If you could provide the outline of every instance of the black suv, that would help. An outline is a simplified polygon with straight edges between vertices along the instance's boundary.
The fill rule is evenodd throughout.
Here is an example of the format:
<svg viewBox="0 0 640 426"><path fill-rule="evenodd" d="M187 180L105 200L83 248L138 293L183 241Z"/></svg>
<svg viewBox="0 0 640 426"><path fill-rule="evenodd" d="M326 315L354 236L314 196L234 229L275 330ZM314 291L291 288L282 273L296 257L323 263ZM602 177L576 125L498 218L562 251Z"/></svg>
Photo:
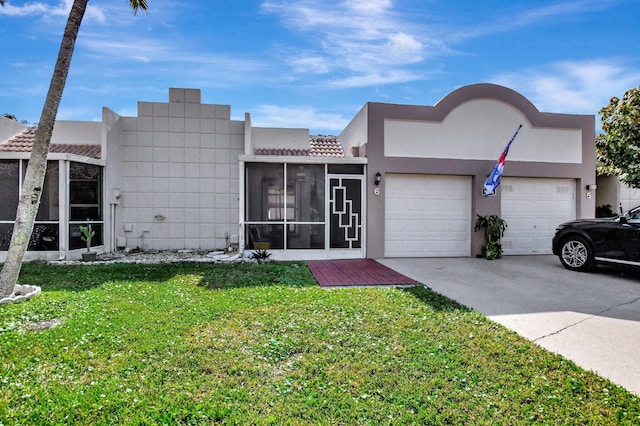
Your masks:
<svg viewBox="0 0 640 426"><path fill-rule="evenodd" d="M609 218L575 220L559 225L552 240L553 253L559 256L560 261L568 270L585 271L592 269L597 263L620 264L625 265L640 266L640 206L638 206L623 215Z"/></svg>

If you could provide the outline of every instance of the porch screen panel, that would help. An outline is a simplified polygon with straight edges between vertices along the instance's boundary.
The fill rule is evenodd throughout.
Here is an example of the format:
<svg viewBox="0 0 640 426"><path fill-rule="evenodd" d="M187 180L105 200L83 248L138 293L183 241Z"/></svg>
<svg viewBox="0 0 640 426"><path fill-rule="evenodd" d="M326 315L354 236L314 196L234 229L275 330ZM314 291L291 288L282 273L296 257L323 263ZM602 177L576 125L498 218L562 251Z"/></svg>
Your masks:
<svg viewBox="0 0 640 426"><path fill-rule="evenodd" d="M59 189L59 161L48 161L44 184L39 207L37 214L33 232L29 244L29 250L58 250L59 246L59 202L60 198Z"/></svg>
<svg viewBox="0 0 640 426"><path fill-rule="evenodd" d="M8 250L17 209L19 197L19 160L0 160L0 250L4 251Z"/></svg>
<svg viewBox="0 0 640 426"><path fill-rule="evenodd" d="M59 161L48 161L44 184L39 207L36 218L36 221L59 221ZM23 161L23 180L26 175L26 169L28 165L28 161Z"/></svg>
<svg viewBox="0 0 640 426"><path fill-rule="evenodd" d="M325 164L246 163L245 220L246 249L325 249Z"/></svg>
<svg viewBox="0 0 640 426"><path fill-rule="evenodd" d="M325 198L324 183L325 169L324 165L310 164L287 164L287 249L325 249L324 229L325 213Z"/></svg>
<svg viewBox="0 0 640 426"><path fill-rule="evenodd" d="M8 220L13 221L15 220L19 197L19 160L0 160L0 220Z"/></svg>
<svg viewBox="0 0 640 426"><path fill-rule="evenodd" d="M28 245L28 251L37 251L58 250L59 246L59 161L48 161L46 173L39 207L31 236ZM4 251L8 250L13 230L19 196L22 189L20 179L25 177L28 161L24 160L0 160L0 186L2 190L0 194L0 250Z"/></svg>
<svg viewBox="0 0 640 426"><path fill-rule="evenodd" d="M284 249L284 221L286 213L285 204L284 164L247 163L246 168L246 184L245 193L246 209L245 214L247 222L245 228L247 248Z"/></svg>

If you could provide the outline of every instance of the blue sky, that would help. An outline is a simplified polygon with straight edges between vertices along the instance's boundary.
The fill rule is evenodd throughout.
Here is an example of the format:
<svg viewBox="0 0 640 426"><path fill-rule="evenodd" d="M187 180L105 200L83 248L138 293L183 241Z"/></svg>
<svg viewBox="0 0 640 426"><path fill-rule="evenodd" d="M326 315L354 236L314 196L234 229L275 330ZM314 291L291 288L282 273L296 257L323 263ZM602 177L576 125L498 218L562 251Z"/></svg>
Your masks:
<svg viewBox="0 0 640 426"><path fill-rule="evenodd" d="M150 11L133 15L126 0L91 0L83 22L57 119L68 120L100 120L103 105L122 115L136 116L137 101L168 101L168 87L201 88L203 103L231 104L233 119L241 119L250 111L254 126L309 128L312 134L338 134L367 101L431 106L456 88L470 84L488 82L508 86L531 100L541 111L596 115L612 96L621 96L628 88L640 86L640 6L636 0L471 1L451 0L213 0L187 1L149 0ZM9 0L0 11L0 35L3 45L0 55L0 113L14 113L19 120L38 121L72 0L29 1Z"/></svg>

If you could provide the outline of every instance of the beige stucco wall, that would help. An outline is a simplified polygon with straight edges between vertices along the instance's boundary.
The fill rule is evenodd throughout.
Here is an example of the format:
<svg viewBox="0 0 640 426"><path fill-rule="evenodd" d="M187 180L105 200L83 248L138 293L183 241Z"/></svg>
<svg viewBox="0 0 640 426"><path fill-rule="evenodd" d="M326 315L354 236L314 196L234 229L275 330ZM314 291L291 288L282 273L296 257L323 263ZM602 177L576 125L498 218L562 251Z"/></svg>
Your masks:
<svg viewBox="0 0 640 426"><path fill-rule="evenodd" d="M561 163L582 163L582 133L580 129L565 129L538 127L533 127L524 114L512 105L493 99L473 99L453 109L442 122L386 119L384 123L385 141L395 141L384 145L384 156L392 157L441 158L475 160L495 160L517 129L519 124L524 125L510 149L509 156L510 161L529 161Z"/></svg>

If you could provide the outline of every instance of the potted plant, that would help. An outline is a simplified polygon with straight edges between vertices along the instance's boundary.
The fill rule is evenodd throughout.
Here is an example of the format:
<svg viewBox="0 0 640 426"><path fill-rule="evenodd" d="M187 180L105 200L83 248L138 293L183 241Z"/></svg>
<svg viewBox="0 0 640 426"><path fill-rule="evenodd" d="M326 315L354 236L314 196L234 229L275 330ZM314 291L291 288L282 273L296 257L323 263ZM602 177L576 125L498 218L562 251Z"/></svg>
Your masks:
<svg viewBox="0 0 640 426"><path fill-rule="evenodd" d="M91 243L96 231L92 230L91 223L86 226L80 225L79 229L80 229L82 235L81 238L82 241L86 242L87 251L82 253L83 260L88 261L95 261L97 257L97 253L91 251Z"/></svg>
<svg viewBox="0 0 640 426"><path fill-rule="evenodd" d="M496 215L487 215L483 216L477 215L478 217L474 229L476 232L480 229L484 229L485 235L485 242L482 247L482 251L481 256L489 260L498 259L502 257L503 250L500 241L507 227L507 224L505 220Z"/></svg>
<svg viewBox="0 0 640 426"><path fill-rule="evenodd" d="M250 258L261 264L264 263L268 263L270 260L271 253L270 253L266 250L260 249L256 249L250 256Z"/></svg>

